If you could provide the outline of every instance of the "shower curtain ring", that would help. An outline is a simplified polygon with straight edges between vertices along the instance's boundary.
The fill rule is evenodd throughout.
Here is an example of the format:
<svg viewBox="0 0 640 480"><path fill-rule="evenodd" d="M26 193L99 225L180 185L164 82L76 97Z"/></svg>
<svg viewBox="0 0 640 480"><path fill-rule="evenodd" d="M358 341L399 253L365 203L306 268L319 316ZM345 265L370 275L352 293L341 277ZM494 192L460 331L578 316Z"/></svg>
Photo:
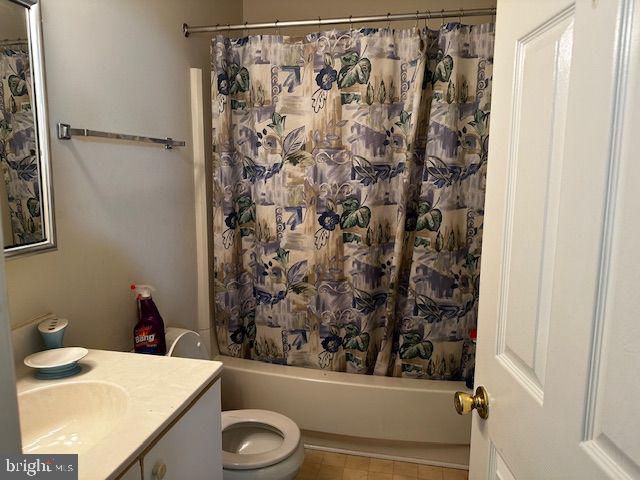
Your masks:
<svg viewBox="0 0 640 480"><path fill-rule="evenodd" d="M445 24L444 19L445 18L444 13L444 9L442 9L441 12L441 27L444 27Z"/></svg>
<svg viewBox="0 0 640 480"><path fill-rule="evenodd" d="M418 29L419 27L419 10L416 10L416 21L415 28Z"/></svg>
<svg viewBox="0 0 640 480"><path fill-rule="evenodd" d="M244 37L248 37L248 29L247 27L248 23L246 20L244 24L243 35Z"/></svg>
<svg viewBox="0 0 640 480"><path fill-rule="evenodd" d="M320 16L318 16L318 28L320 31L321 27L321 23L322 21Z"/></svg>
<svg viewBox="0 0 640 480"><path fill-rule="evenodd" d="M277 18L275 21L275 30L276 36L279 36L279 27L278 25L279 21Z"/></svg>
<svg viewBox="0 0 640 480"><path fill-rule="evenodd" d="M458 18L460 24L462 24L462 19L464 12L463 13L463 8L460 8Z"/></svg>
<svg viewBox="0 0 640 480"><path fill-rule="evenodd" d="M227 35L230 36L231 34L231 30L229 22L227 25Z"/></svg>
<svg viewBox="0 0 640 480"><path fill-rule="evenodd" d="M349 17L349 21L350 31L353 31L353 23L352 21L353 15L350 15Z"/></svg>
<svg viewBox="0 0 640 480"><path fill-rule="evenodd" d="M431 18L431 13L429 9L428 11L427 9L425 19L424 17L425 29L427 29L427 31L429 27L428 22Z"/></svg>
<svg viewBox="0 0 640 480"><path fill-rule="evenodd" d="M390 30L390 24L391 20L390 19L390 15L391 15L389 11L387 14L387 29Z"/></svg>

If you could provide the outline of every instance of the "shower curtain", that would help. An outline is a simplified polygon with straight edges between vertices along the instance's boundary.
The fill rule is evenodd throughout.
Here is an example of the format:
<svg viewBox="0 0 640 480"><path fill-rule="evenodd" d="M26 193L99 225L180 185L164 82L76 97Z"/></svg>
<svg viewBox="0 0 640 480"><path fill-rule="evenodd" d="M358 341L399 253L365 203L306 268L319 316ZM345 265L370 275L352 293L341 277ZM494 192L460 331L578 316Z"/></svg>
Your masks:
<svg viewBox="0 0 640 480"><path fill-rule="evenodd" d="M37 242L43 240L38 163L35 126L31 98L31 75L28 45L0 46L0 167L6 189L12 232L4 232L5 239L11 238L11 245L18 245Z"/></svg>
<svg viewBox="0 0 640 480"><path fill-rule="evenodd" d="M472 26L450 23L437 30L366 29L315 33L298 40L276 35L254 36L231 40L220 35L212 41L213 170L215 327L222 354L282 364L356 373L450 380L464 378L474 365L474 346L470 336L476 327L485 178L487 159L494 28L492 24Z"/></svg>

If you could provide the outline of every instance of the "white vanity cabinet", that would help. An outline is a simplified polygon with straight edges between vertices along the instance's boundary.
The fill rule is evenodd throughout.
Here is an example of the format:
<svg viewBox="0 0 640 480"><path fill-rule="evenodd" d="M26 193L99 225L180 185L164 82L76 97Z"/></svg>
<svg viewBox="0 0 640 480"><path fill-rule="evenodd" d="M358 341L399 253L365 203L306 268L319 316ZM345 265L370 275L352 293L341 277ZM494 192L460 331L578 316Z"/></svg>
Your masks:
<svg viewBox="0 0 640 480"><path fill-rule="evenodd" d="M154 439L138 459L117 479L119 480L222 480L221 423L220 383L219 379L198 398L162 433Z"/></svg>
<svg viewBox="0 0 640 480"><path fill-rule="evenodd" d="M218 380L158 439L142 457L142 480L172 480L177 479L204 480L222 480L221 427L220 380Z"/></svg>
<svg viewBox="0 0 640 480"><path fill-rule="evenodd" d="M81 363L83 367L80 377L45 380L37 378L26 368L21 371L16 383L21 414L22 440L31 448L36 445L40 451L46 451L50 438L42 435L43 417L48 428L63 436L78 435L84 449L78 453L78 480L150 480L154 479L209 480L222 480L222 464L220 378L223 367L222 362L185 358L138 354L90 349Z"/></svg>
<svg viewBox="0 0 640 480"><path fill-rule="evenodd" d="M142 474L140 461L137 461L129 467L126 471L118 480L139 480L142 478Z"/></svg>

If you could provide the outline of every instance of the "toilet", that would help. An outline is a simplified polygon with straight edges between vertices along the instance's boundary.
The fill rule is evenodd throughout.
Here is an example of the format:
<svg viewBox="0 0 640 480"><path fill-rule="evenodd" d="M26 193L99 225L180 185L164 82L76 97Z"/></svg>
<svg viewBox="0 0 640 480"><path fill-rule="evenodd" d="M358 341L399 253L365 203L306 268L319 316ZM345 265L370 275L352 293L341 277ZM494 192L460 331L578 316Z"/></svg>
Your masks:
<svg viewBox="0 0 640 480"><path fill-rule="evenodd" d="M221 415L223 480L290 480L294 479L303 461L304 453L300 430L293 420L277 412L255 409L245 409L241 410L223 411ZM167 356L203 359L209 359L208 353L198 333L183 329L170 327L166 329Z"/></svg>
<svg viewBox="0 0 640 480"><path fill-rule="evenodd" d="M264 479L276 479L289 480L295 477L303 461L304 451L299 428L292 420L285 416L275 412L264 410L246 409L222 412L222 436L223 476L224 480Z"/></svg>

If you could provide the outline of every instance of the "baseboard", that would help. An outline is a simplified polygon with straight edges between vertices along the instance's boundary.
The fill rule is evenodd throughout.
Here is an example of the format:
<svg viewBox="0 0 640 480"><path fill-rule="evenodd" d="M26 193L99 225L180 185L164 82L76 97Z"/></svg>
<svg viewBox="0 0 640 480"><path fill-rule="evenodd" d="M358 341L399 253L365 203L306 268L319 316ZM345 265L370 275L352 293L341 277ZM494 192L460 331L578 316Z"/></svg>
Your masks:
<svg viewBox="0 0 640 480"><path fill-rule="evenodd" d="M460 469L468 469L469 457L470 450L469 445L457 445L428 443L393 441L329 434L319 432L303 430L302 437L306 448L362 456L392 460L402 461Z"/></svg>

